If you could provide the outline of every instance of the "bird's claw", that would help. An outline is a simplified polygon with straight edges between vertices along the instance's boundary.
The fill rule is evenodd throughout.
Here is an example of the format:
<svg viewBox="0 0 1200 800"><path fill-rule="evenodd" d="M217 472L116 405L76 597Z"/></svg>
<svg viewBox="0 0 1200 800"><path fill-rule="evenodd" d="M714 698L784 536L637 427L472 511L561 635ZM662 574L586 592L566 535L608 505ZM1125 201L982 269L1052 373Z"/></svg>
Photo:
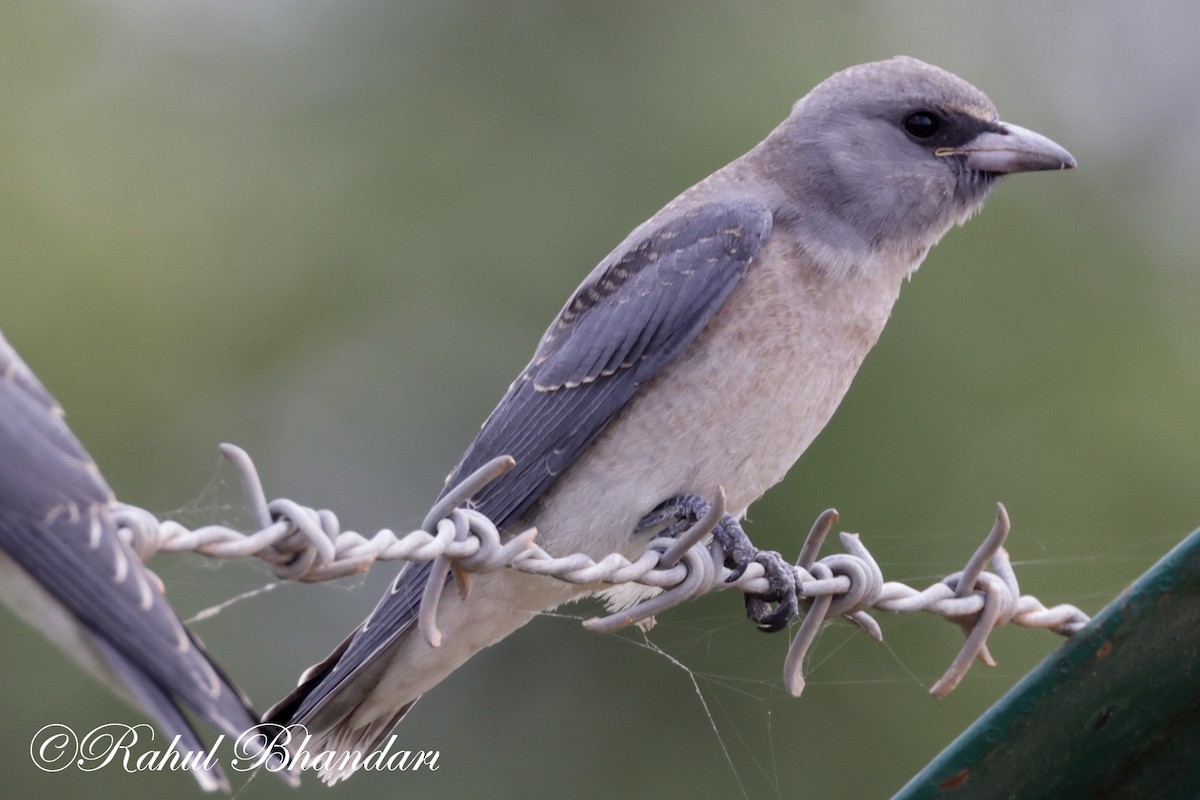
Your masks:
<svg viewBox="0 0 1200 800"><path fill-rule="evenodd" d="M725 582L734 583L741 578L750 564L757 563L762 566L770 587L763 595L746 595L746 614L763 632L777 632L783 629L799 615L799 603L794 569L778 552L757 549L734 517L726 516L714 530L714 538L724 551L726 559L726 566L732 570Z"/></svg>
<svg viewBox="0 0 1200 800"><path fill-rule="evenodd" d="M725 579L725 583L729 584L736 583L744 574L751 561L747 561L733 567L729 574Z"/></svg>
<svg viewBox="0 0 1200 800"><path fill-rule="evenodd" d="M799 602L794 568L776 551L758 551L753 560L763 566L770 585L769 591L761 595L753 595L747 594L745 599L747 616L756 623L761 631L771 633L783 630L799 615ZM740 568L743 573L748 563ZM772 610L772 602L776 606Z"/></svg>
<svg viewBox="0 0 1200 800"><path fill-rule="evenodd" d="M699 495L689 494L675 497L661 503L639 521L635 529L635 534L650 529L658 529L658 535L668 538L677 538L710 510L711 503Z"/></svg>
<svg viewBox="0 0 1200 800"><path fill-rule="evenodd" d="M764 632L776 632L782 630L799 615L799 604L794 569L778 552L761 550L754 546L736 518L726 514L713 530L713 539L721 548L725 556L725 566L731 571L724 581L732 584L742 577L749 565L756 562L763 566L770 588L764 595L746 595L747 616ZM653 528L660 529L659 535L672 538L680 535L711 509L711 503L698 495L684 495L665 501L638 522L637 531Z"/></svg>

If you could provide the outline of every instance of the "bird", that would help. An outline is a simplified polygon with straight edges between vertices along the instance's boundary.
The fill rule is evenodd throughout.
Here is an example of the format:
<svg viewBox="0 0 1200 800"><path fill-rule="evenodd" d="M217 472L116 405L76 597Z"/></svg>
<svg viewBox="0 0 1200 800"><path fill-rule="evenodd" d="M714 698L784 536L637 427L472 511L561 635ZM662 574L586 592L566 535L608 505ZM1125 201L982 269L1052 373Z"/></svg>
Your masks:
<svg viewBox="0 0 1200 800"><path fill-rule="evenodd" d="M903 56L845 68L814 87L762 143L681 193L633 231L595 267L568 299L447 480L444 492L490 459L509 454L516 467L477 492L470 503L509 534L534 526L541 546L552 554L637 555L653 533L677 531L705 512L723 489L728 512L714 533L735 573L758 561L772 580L766 603L748 604L747 613L765 630L780 630L798 613L791 571L778 555L755 549L739 525L749 506L785 475L829 420L883 329L901 288L944 234L973 216L1005 174L1074 168L1077 162L1064 148L1044 136L1002 120L989 98L962 78L915 58ZM472 576L467 597L446 582L439 606L440 646L425 640L415 625L429 564L408 564L368 616L328 657L302 674L298 687L267 712L266 722L305 728L309 750L342 754L322 767L319 777L330 785L353 774L358 755L377 747L416 701L474 654L511 634L544 610L601 591L505 570ZM606 593L611 607L627 606L640 596L620 589Z"/></svg>
<svg viewBox="0 0 1200 800"><path fill-rule="evenodd" d="M120 697L152 718L168 742L179 736L177 748L198 784L206 791L230 790L228 779L217 763L204 764L205 745L183 712L186 707L234 741L258 725L258 714L169 605L159 582L120 535L113 514L116 498L95 464L64 421L63 410L2 334L0 333L0 480L0 596L18 615L77 660L85 670ZM247 756L262 751L245 739ZM273 769L292 784L295 776Z"/></svg>

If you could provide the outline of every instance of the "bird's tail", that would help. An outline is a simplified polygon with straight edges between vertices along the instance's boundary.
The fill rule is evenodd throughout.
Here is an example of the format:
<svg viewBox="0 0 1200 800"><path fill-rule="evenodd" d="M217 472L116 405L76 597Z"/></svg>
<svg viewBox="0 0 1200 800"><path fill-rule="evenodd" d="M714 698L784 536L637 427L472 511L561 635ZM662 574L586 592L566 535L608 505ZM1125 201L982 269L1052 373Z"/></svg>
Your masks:
<svg viewBox="0 0 1200 800"><path fill-rule="evenodd" d="M263 724L278 725L285 732L281 739L288 751L288 771L295 776L305 769L315 769L323 782L332 785L351 776L362 764L365 758L379 748L391 731L413 706L419 697L412 699L393 714L381 716L365 724L353 726L349 713L330 725L322 703L313 703L313 690L320 686L334 669L354 638L352 633L323 660L306 670L295 689L266 711L262 718Z"/></svg>
<svg viewBox="0 0 1200 800"><path fill-rule="evenodd" d="M312 739L313 744L306 748L311 756L310 764L314 764L320 780L330 786L351 776L363 763L365 758L379 749L392 730L414 705L415 699L402 707L394 715L381 717L368 724L352 729L347 719ZM293 753L293 763L297 755Z"/></svg>

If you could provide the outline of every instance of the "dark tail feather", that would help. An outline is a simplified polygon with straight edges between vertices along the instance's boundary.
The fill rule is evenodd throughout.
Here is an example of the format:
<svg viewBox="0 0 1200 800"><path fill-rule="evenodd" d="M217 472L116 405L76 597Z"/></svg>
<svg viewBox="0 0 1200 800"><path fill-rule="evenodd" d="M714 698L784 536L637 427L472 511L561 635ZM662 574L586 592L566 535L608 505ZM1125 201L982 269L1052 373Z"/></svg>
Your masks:
<svg viewBox="0 0 1200 800"><path fill-rule="evenodd" d="M172 738L179 735L181 752L198 753L204 749L203 743L171 696L155 683L143 672L135 667L118 651L101 638L93 636L93 640L100 652L106 659L145 712L150 715L164 735ZM204 791L230 791L230 786L223 772L215 764L211 770L202 768L199 757L191 765L191 770L196 780Z"/></svg>

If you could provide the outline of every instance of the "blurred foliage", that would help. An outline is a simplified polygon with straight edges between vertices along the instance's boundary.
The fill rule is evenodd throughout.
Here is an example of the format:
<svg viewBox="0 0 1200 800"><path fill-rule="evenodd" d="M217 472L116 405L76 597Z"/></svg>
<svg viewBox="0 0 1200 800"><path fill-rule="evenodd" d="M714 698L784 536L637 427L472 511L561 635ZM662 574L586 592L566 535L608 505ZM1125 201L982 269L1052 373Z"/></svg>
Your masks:
<svg viewBox="0 0 1200 800"><path fill-rule="evenodd" d="M1095 611L1198 522L1200 345L1197 117L1197 5L911 2L560 3L52 0L0 9L0 327L69 412L69 420L122 498L157 510L233 520L238 495L214 468L218 441L237 441L257 459L269 492L336 509L354 530L416 525L448 471L569 292L606 251L674 194L759 141L809 87L843 66L904 52L952 69L986 90L1006 118L1052 136L1080 159L1076 173L1022 176L1001 188L984 213L930 254L834 421L784 482L753 508L751 533L761 544L792 552L813 515L834 504L880 559L889 578L924 583L957 568L989 526L995 500L1007 502L1016 528L1010 547L1027 591ZM775 797L880 798L895 790L1057 643L1048 633L1000 630L992 648L1001 666L976 669L946 701L925 694L960 643L958 630L931 619L884 619L885 646L837 624L821 635L804 699L787 698L779 677L786 639L754 633L733 597L719 596L669 614L650 635L590 636L577 625L587 606L563 608L479 656L419 704L398 731L407 747L442 749L439 772L361 775L329 792L312 780L296 793L258 776L239 797ZM4 613L0 744L8 796L155 797L195 789L184 775L38 773L27 756L31 734L49 722L88 726L136 719L38 636ZM372 607L392 567L338 586L288 586L232 607L197 631L261 708L273 701ZM267 582L262 569L183 557L154 562L185 615Z"/></svg>

